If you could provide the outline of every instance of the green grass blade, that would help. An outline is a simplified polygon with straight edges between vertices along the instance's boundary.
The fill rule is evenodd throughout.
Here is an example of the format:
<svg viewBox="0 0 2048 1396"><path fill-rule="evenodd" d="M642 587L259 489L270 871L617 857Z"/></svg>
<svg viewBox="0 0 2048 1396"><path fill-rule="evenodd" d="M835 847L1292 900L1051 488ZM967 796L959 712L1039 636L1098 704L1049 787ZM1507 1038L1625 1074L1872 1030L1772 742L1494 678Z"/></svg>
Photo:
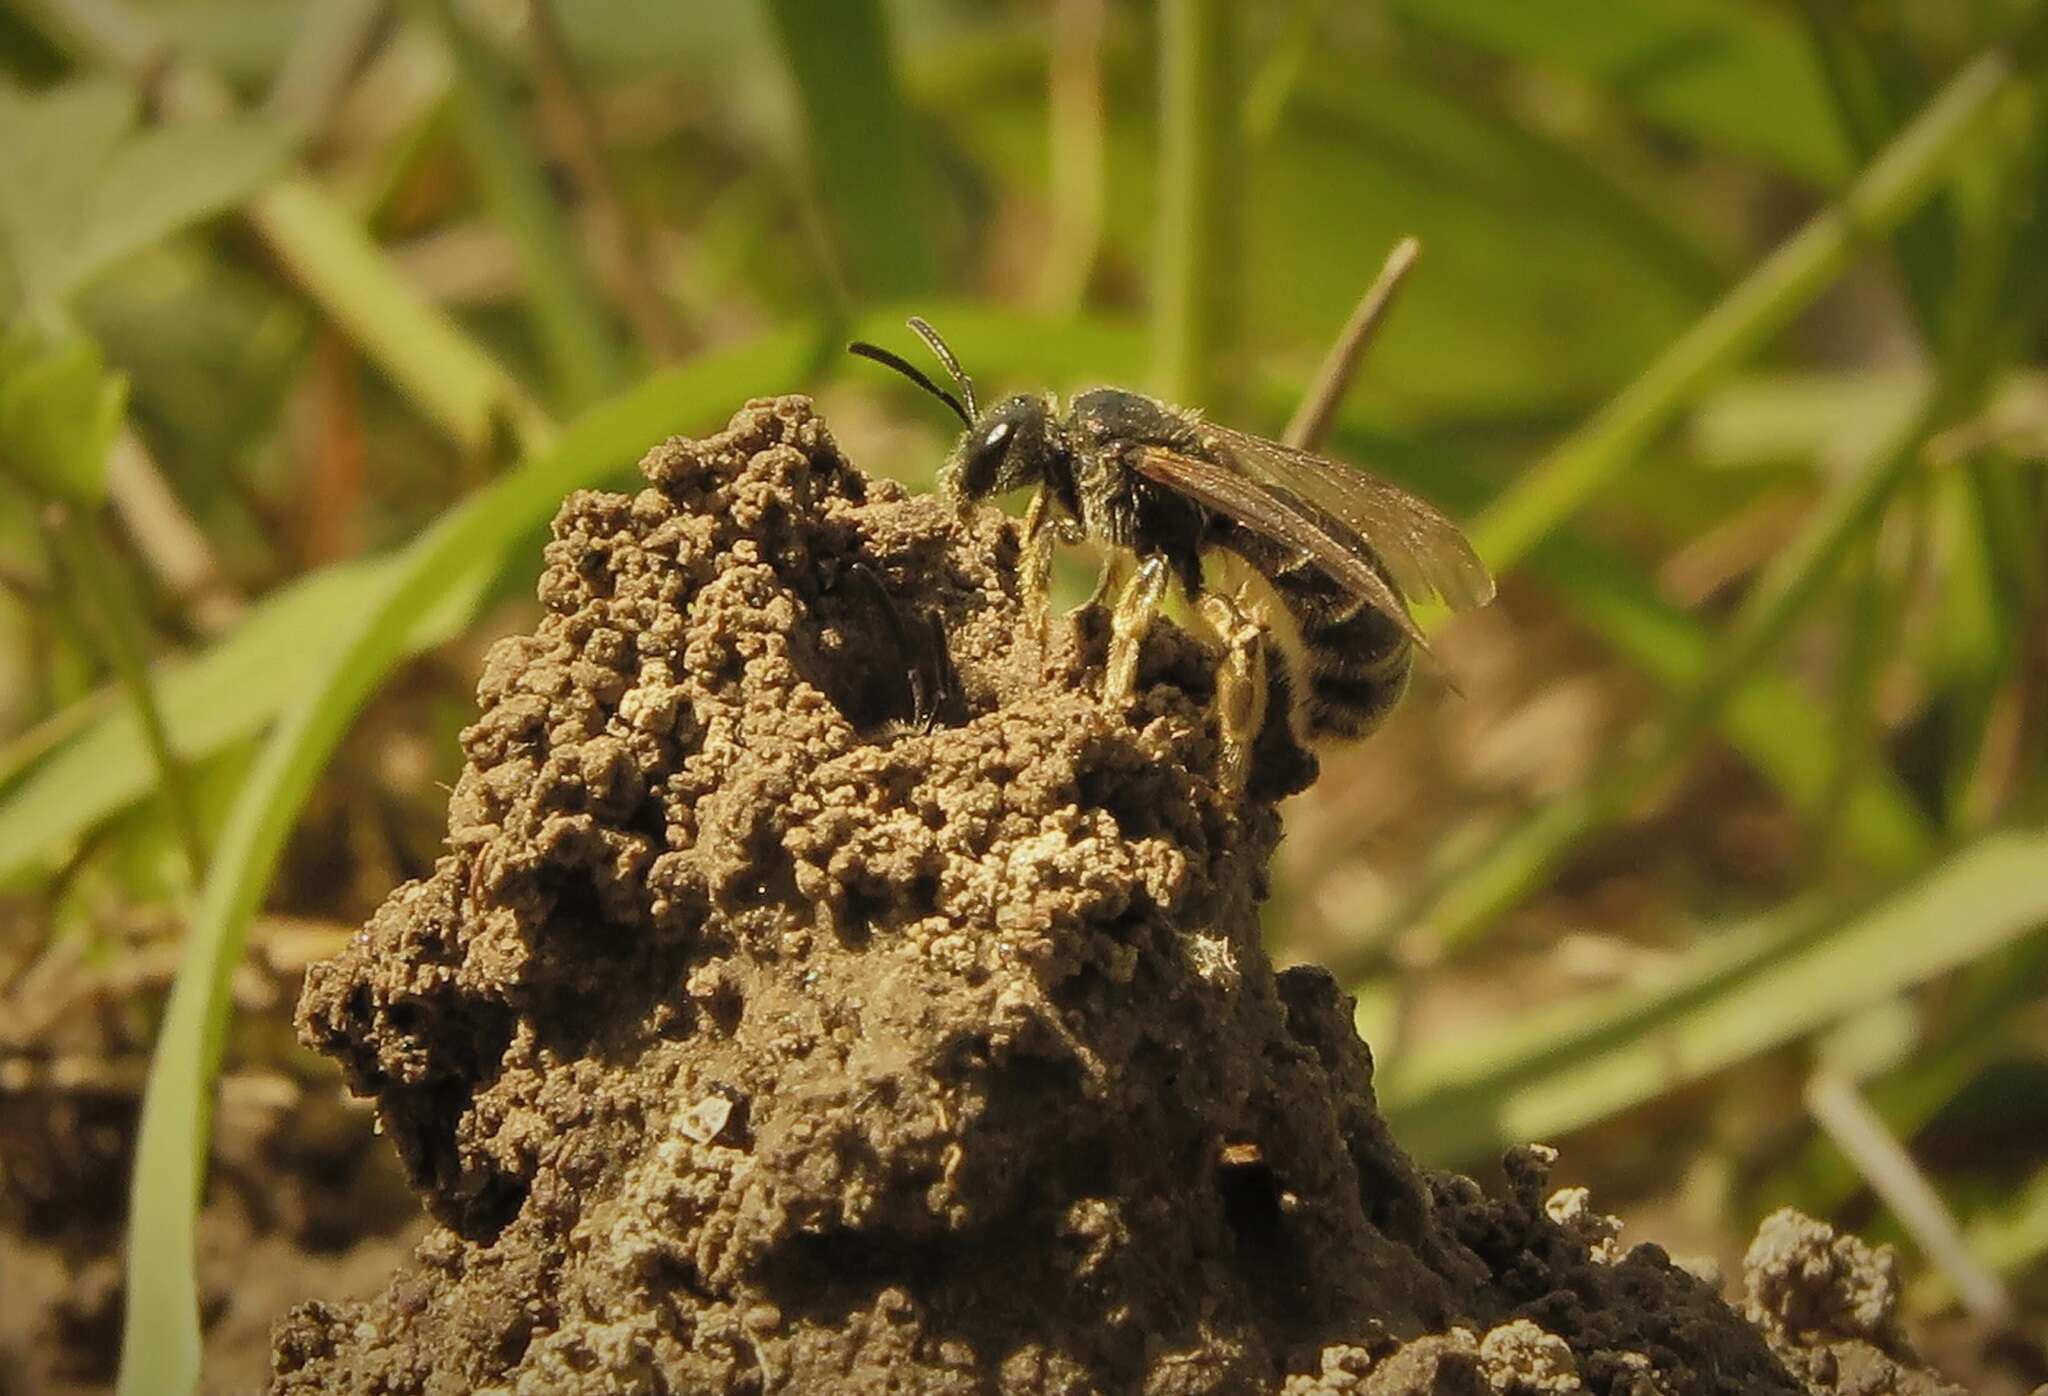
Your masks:
<svg viewBox="0 0 2048 1396"><path fill-rule="evenodd" d="M1500 497L1475 522L1471 533L1481 552L1499 572L1514 567L1542 539L1639 458L1642 449L1698 391L1785 325L1841 272L1858 243L1887 233L1924 201L1951 158L2014 79L2014 62L2002 49L1972 60L1862 174L1840 204L1817 215L1783 244L1652 364L1639 378Z"/></svg>
<svg viewBox="0 0 2048 1396"><path fill-rule="evenodd" d="M99 75L75 79L29 97L0 82L0 127L8 131L7 149L0 151L0 261L9 261L27 302L38 305L62 304L87 283L122 259L240 203L269 180L290 154L289 134L269 122L233 115L164 124L139 132L131 129L139 111L135 92L117 79Z"/></svg>
<svg viewBox="0 0 2048 1396"><path fill-rule="evenodd" d="M1397 8L1418 21L1508 57L1570 74L1602 89L1652 122L1730 153L1754 159L1826 187L1835 187L1852 172L1852 155L1832 115L1823 81L1797 28L1771 6L1739 0L1659 0L1656 4L1618 5L1609 0L1548 0L1540 5L1501 3L1497 0L1399 0Z"/></svg>
<svg viewBox="0 0 2048 1396"><path fill-rule="evenodd" d="M307 575L256 605L238 629L194 658L162 662L152 670L170 746L189 761L205 760L262 731L302 689L306 672L328 647L327 640L382 589L399 559L384 557L337 564ZM11 885L60 863L89 831L150 792L154 782L149 747L132 711L98 704L99 714L79 731L33 761L0 798L0 886ZM447 639L479 605L499 559L484 555L444 603L414 619L405 642L415 652Z"/></svg>
<svg viewBox="0 0 2048 1396"><path fill-rule="evenodd" d="M1833 721L1790 682L1761 667L1745 676L1719 716L1721 735L1775 785L1792 809L1814 821L1830 815L1837 822L1842 848L1872 869L1893 870L1921 865L1936 849L1935 830L1889 766L1869 762L1838 788L1830 758ZM1694 617L1670 604L1632 563L1586 539L1558 537L1556 548L1547 544L1530 557L1527 569L1538 582L1554 590L1575 616L1612 649L1676 696L1705 683L1713 663L1714 633Z"/></svg>
<svg viewBox="0 0 2048 1396"><path fill-rule="evenodd" d="M1393 1129L1418 1156L1438 1165L1468 1162L1512 1142L1550 1137L1595 1122L1813 1031L1867 1004L1955 969L2000 946L2038 932L2048 917L2048 831L2017 830L1991 835L1945 859L1918 880L1860 912L1843 918L1795 908L1714 939L1680 959L1664 983L1562 1003L1499 1029L1422 1047L1391 1062L1380 1091Z"/></svg>
<svg viewBox="0 0 2048 1396"><path fill-rule="evenodd" d="M1226 408L1230 375L1225 361L1237 336L1243 279L1243 222L1240 159L1242 136L1239 89L1240 18L1233 0L1160 0L1160 114L1159 193L1153 288L1154 386L1165 398L1203 408Z"/></svg>
<svg viewBox="0 0 2048 1396"><path fill-rule="evenodd" d="M2037 935L1975 961L1958 976L1959 984L1944 1006L1942 1031L1896 1069L1866 1084L1868 1100L1898 1137L1909 1141L1981 1074L1988 1064L2011 1049L2025 1015L2037 1004L2048 965L2048 938ZM1865 1186L1865 1178L1824 1133L1815 1132L1797 1159L1784 1167L1758 1197L1762 1210L1789 1205L1823 1216L1832 1215Z"/></svg>
<svg viewBox="0 0 2048 1396"><path fill-rule="evenodd" d="M201 876L206 862L205 846L187 762L172 745L163 717L161 700L150 675L144 619L124 577L115 568L94 517L74 508L66 511L54 530L54 543L79 594L95 612L103 656L129 699L128 710L144 739L158 791L186 861L186 870L193 883Z"/></svg>
<svg viewBox="0 0 2048 1396"><path fill-rule="evenodd" d="M156 126L127 142L108 164L91 201L64 270L65 279L57 294L67 295L125 257L158 243L199 220L239 206L277 173L291 155L291 134L273 124L252 116L230 115L215 120Z"/></svg>
<svg viewBox="0 0 2048 1396"><path fill-rule="evenodd" d="M138 1132L131 1207L127 1310L121 1390L127 1396L190 1392L198 1379L200 1343L195 1275L196 1208L205 1176L211 1099L229 1002L227 987L249 921L259 907L286 839L325 762L370 693L401 657L409 627L467 574L477 557L491 555L553 514L564 494L622 465L677 426L712 419L764 382L788 381L798 374L805 345L793 335L666 372L575 422L558 447L452 510L403 552L398 565L382 573L372 599L326 638L322 666L270 736L235 801L205 881L153 1055Z"/></svg>
<svg viewBox="0 0 2048 1396"><path fill-rule="evenodd" d="M937 260L929 230L912 121L891 53L886 12L878 0L770 0L769 5L800 111L810 183L831 238L846 289L859 298L906 296L928 291L937 281Z"/></svg>
<svg viewBox="0 0 2048 1396"><path fill-rule="evenodd" d="M1829 0L1796 0L1817 64L1825 75L1829 96L1847 140L1858 161L1869 159L1894 132L1898 118L1864 31L1869 16L1852 14ZM1939 335L1944 288L1951 278L1952 230L1938 201L1902 222L1891 239L1905 289L1924 341L1933 342Z"/></svg>
<svg viewBox="0 0 2048 1396"><path fill-rule="evenodd" d="M378 364L414 406L469 451L479 451L501 424L529 451L544 441L553 426L520 385L451 319L414 289L359 223L306 174L293 170L264 189L245 207L246 216L311 298ZM108 0L87 6L39 0L32 8L38 23L63 42L120 74L133 89L148 87L172 117L217 116L233 106L233 94L217 74L176 61L175 51L157 27L157 16Z"/></svg>
<svg viewBox="0 0 2048 1396"><path fill-rule="evenodd" d="M269 188L250 204L248 214L272 249L310 295L394 382L405 397L467 450L480 450L501 421L530 449L545 439L551 429L544 414L509 373L443 312L419 295L357 221L306 176L289 176Z"/></svg>
<svg viewBox="0 0 2048 1396"><path fill-rule="evenodd" d="M1873 763L1851 784L1837 790L1828 758L1832 722L1793 684L1762 667L1744 674L1718 719L1722 736L1776 786L1792 808L1815 820L1830 812L1839 822L1844 848L1871 868L1893 871L1918 867L1936 847L1934 828L1890 767ZM1611 546L1566 526L1537 547L1525 564L1529 577L1554 592L1575 618L1615 652L1678 697L1706 683L1714 666L1715 633L1701 621L1668 601L1633 559ZM1339 454L1362 460L1463 515L1484 497L1485 484L1473 475L1447 467L1441 456L1396 446L1353 428ZM1441 841L1445 846L1472 847L1482 840L1453 834ZM1286 402L1293 386L1266 384L1274 401Z"/></svg>
<svg viewBox="0 0 2048 1396"><path fill-rule="evenodd" d="M1853 546L1872 529L1920 450L1941 409L1930 398L1878 460L1821 507L1752 587L1734 621L1716 642L1707 666L1666 715L1643 724L1620 753L1585 783L1524 818L1469 865L1449 874L1426 906L1415 913L1416 930L1442 950L1462 946L1483 932L1511 907L1540 888L1572 848L1596 830L1621 818L1719 716L1793 625L1830 583Z"/></svg>
<svg viewBox="0 0 2048 1396"><path fill-rule="evenodd" d="M516 240L527 279L529 307L543 349L564 399L573 411L618 387L623 377L624 357L585 261L520 129L521 119L495 63L446 0L417 0L412 10L437 34L452 60L455 77L453 95L459 133L495 218Z"/></svg>

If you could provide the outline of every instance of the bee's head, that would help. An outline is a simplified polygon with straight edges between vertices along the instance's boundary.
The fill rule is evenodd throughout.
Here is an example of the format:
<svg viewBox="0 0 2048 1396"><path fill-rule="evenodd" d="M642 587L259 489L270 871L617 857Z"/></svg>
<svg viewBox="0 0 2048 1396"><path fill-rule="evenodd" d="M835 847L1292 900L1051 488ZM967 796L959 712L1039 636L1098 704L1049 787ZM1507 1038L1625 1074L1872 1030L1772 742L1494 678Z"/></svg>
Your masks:
<svg viewBox="0 0 2048 1396"><path fill-rule="evenodd" d="M1018 395L1003 400L973 420L938 475L941 492L962 505L1038 483L1046 474L1051 400L1046 396Z"/></svg>
<svg viewBox="0 0 2048 1396"><path fill-rule="evenodd" d="M1038 482L1045 476L1048 459L1048 426L1052 411L1052 398L1020 395L1005 399L984 413L978 408L972 382L945 341L922 318L912 317L908 325L932 350L958 387L958 395L938 385L928 375L895 353L866 342L855 342L848 349L897 371L946 404L967 427L952 454L938 474L941 493L962 508L981 499Z"/></svg>

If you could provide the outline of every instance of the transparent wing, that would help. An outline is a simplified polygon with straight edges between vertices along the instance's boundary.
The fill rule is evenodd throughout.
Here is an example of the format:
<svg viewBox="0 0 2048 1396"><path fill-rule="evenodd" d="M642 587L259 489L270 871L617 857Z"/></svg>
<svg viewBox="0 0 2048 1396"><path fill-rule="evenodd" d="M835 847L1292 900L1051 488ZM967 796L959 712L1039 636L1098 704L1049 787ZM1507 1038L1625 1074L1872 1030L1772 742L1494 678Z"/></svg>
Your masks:
<svg viewBox="0 0 2048 1396"><path fill-rule="evenodd" d="M1295 493L1344 522L1371 546L1404 596L1414 601L1438 596L1453 609L1468 610L1487 604L1496 593L1493 577L1456 524L1430 504L1400 488L1347 465L1257 436L1203 421L1200 428L1216 447L1236 460L1250 476Z"/></svg>
<svg viewBox="0 0 2048 1396"><path fill-rule="evenodd" d="M1356 544L1351 546L1281 492L1229 468L1157 446L1148 446L1136 453L1136 470L1143 476L1196 500L1206 507L1266 537L1303 553L1345 588L1393 619L1414 642L1426 649L1426 642L1399 595Z"/></svg>

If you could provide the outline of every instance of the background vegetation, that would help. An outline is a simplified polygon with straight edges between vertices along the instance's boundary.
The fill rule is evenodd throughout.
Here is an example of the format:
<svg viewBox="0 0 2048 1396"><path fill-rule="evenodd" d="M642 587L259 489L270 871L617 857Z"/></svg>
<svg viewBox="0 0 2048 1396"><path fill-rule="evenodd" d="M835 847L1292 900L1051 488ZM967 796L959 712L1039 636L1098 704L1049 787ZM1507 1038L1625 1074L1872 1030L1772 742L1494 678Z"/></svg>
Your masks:
<svg viewBox="0 0 2048 1396"><path fill-rule="evenodd" d="M1465 696L1426 675L1402 716L1295 802L1269 925L1276 954L1329 962L1356 993L1397 1135L1433 1163L1481 1165L1507 1141L1542 1137L1642 1234L1730 1261L1764 1210L1787 1201L1903 1244L1923 1332L1988 1390L2040 1381L2048 1248L2048 367L2048 123L2035 0L1384 0L1235 6L1219 0L773 0L705 6L638 0L10 0L0 30L0 1107L48 1113L100 1091L134 1176L126 1315L133 1390L190 1380L200 1358L194 1229L222 1057L289 1051L234 1017L245 945L348 926L434 856L481 643L527 624L541 530L566 489L618 481L655 439L714 426L748 395L814 390L856 459L924 486L949 441L940 412L839 350L853 334L899 345L911 310L950 336L985 390L1133 383L1276 435L1389 247L1413 233L1424 253L1326 443L1460 514L1505 585L1495 608L1446 626L1438 645ZM76 1067L80 982L105 1031Z"/></svg>

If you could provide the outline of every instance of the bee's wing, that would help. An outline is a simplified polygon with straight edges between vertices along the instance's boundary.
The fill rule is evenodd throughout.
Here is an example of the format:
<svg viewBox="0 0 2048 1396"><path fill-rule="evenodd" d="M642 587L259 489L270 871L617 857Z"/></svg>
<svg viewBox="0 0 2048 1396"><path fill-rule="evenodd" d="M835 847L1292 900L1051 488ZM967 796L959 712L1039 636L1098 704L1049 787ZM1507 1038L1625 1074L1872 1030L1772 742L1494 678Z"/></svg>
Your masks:
<svg viewBox="0 0 2048 1396"><path fill-rule="evenodd" d="M1427 644L1399 595L1356 542L1348 544L1283 490L1277 490L1227 467L1157 446L1146 446L1135 454L1135 468L1141 475L1185 495L1253 531L1303 553L1341 585L1394 620L1409 637L1426 650Z"/></svg>
<svg viewBox="0 0 2048 1396"><path fill-rule="evenodd" d="M1402 593L1412 601L1438 596L1454 609L1465 610L1485 605L1496 594L1493 577L1456 524L1427 502L1372 475L1324 457L1257 436L1204 422L1201 429L1244 467L1246 473L1297 494L1341 520L1369 543Z"/></svg>

